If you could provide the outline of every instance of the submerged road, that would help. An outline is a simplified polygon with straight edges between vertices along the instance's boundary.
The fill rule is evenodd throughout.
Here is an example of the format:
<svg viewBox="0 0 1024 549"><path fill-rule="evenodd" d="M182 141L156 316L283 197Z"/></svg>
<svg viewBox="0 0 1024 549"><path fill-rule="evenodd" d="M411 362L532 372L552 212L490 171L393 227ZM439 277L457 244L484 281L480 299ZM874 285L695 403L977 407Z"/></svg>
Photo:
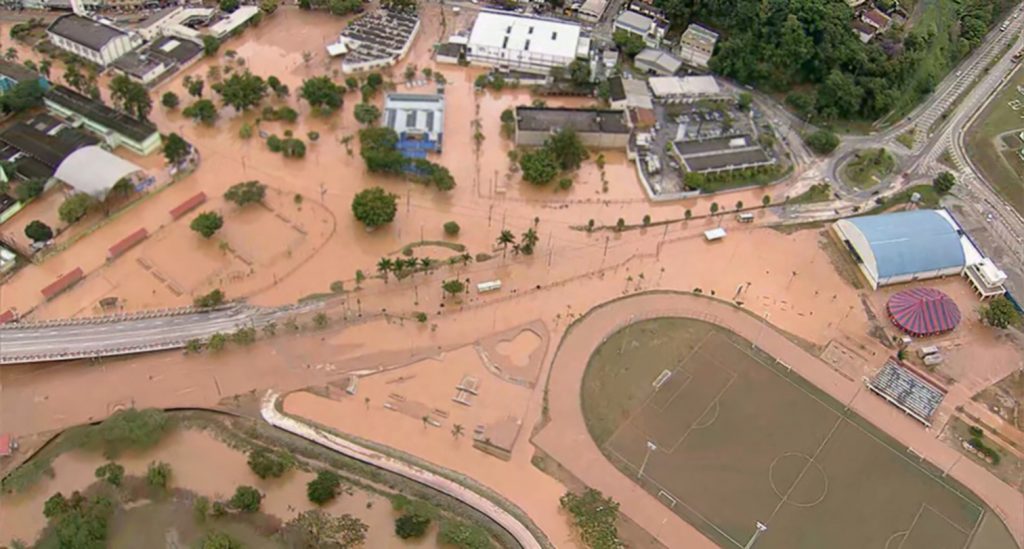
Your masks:
<svg viewBox="0 0 1024 549"><path fill-rule="evenodd" d="M268 309L238 305L208 310L188 308L123 315L33 323L11 323L0 326L0 364L24 363L123 355L184 347L192 339L205 340L217 333L229 334L245 327L260 327L305 309L290 307Z"/></svg>

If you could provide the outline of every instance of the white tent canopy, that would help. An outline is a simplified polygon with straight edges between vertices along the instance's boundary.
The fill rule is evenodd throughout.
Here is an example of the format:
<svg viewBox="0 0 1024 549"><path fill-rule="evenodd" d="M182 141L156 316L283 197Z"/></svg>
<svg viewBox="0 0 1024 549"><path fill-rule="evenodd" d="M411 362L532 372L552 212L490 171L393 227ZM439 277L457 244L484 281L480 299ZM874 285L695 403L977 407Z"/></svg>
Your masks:
<svg viewBox="0 0 1024 549"><path fill-rule="evenodd" d="M123 178L142 170L142 168L107 151L98 146L88 146L77 150L64 159L57 168L55 177L73 187L76 191L89 194L98 199L103 199L114 185Z"/></svg>

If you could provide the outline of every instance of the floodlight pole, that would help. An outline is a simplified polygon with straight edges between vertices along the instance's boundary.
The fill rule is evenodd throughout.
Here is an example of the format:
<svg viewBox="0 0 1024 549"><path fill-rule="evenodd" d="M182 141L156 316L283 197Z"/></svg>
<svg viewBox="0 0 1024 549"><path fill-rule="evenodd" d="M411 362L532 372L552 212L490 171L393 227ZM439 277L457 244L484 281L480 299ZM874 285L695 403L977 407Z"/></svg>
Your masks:
<svg viewBox="0 0 1024 549"><path fill-rule="evenodd" d="M653 443L647 440L646 445L646 452L640 468L638 474L638 479L642 478L649 458L652 451L657 450L657 446Z"/></svg>
<svg viewBox="0 0 1024 549"><path fill-rule="evenodd" d="M756 527L755 531L747 543L744 547L744 549L751 549L757 539L761 534L767 530L767 526L758 521L756 523Z"/></svg>

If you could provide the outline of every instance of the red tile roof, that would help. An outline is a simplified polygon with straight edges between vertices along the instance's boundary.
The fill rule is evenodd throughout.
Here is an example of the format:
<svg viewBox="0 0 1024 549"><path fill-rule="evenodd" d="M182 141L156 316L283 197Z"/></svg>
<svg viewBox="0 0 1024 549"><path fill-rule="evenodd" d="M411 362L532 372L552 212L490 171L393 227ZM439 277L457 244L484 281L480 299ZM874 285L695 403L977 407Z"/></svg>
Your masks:
<svg viewBox="0 0 1024 549"><path fill-rule="evenodd" d="M178 219L190 211L206 201L207 197L204 192L200 192L178 205L169 212L173 219Z"/></svg>
<svg viewBox="0 0 1024 549"><path fill-rule="evenodd" d="M115 244L108 249L108 259L116 258L143 240L148 237L148 231L144 228L140 228Z"/></svg>
<svg viewBox="0 0 1024 549"><path fill-rule="evenodd" d="M80 267L76 267L75 269L65 274L49 285L43 288L41 292L47 300L51 299L84 278L84 272Z"/></svg>

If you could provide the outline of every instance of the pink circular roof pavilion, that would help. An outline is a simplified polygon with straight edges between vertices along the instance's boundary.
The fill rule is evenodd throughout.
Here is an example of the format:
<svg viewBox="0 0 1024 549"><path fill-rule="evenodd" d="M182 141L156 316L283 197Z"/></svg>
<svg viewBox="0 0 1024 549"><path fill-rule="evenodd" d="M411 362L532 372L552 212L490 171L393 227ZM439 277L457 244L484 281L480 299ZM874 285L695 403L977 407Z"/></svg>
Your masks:
<svg viewBox="0 0 1024 549"><path fill-rule="evenodd" d="M931 288L915 288L899 292L891 296L887 304L887 309L890 319L894 325L909 335L921 337L939 334L955 329L961 320L961 314L958 307L950 297L942 292Z"/></svg>

